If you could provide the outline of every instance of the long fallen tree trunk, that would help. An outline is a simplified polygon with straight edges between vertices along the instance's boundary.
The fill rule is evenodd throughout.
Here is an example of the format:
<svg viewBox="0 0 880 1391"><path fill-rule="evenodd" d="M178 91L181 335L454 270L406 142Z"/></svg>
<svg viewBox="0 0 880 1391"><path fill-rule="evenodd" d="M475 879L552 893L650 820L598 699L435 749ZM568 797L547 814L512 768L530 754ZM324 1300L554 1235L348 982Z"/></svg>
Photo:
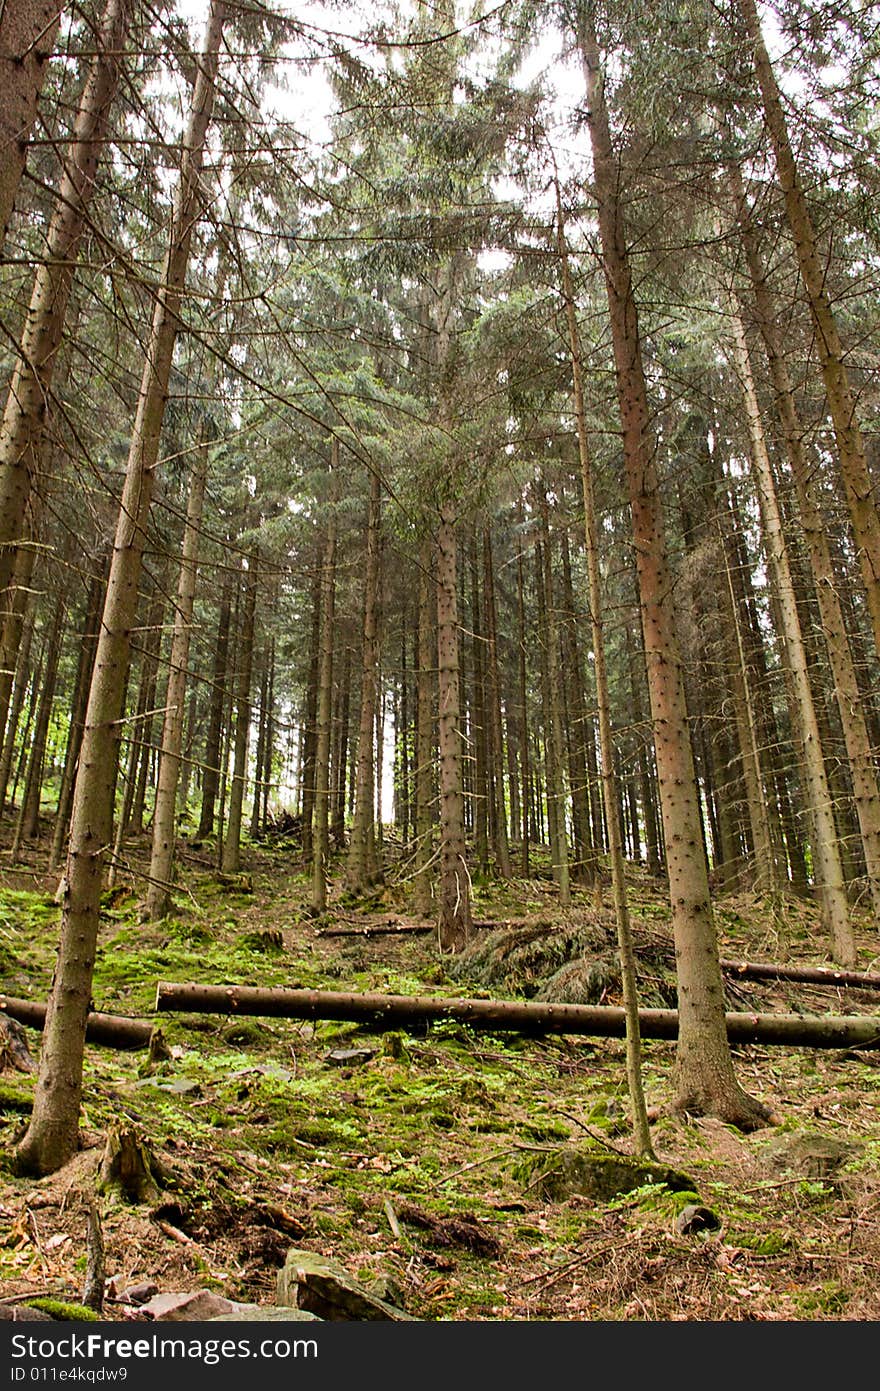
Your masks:
<svg viewBox="0 0 880 1391"><path fill-rule="evenodd" d="M100 1012L90 1012L87 1018L86 1041L119 1049L135 1050L149 1047L154 1026L147 1021ZM45 1023L47 1004L0 994L0 1012L26 1026L42 1030Z"/></svg>
<svg viewBox="0 0 880 1391"><path fill-rule="evenodd" d="M868 990L880 990L880 974L832 968L757 962L722 960L720 965L726 973L749 979L778 979L825 986L850 987Z"/></svg>
<svg viewBox="0 0 880 1391"><path fill-rule="evenodd" d="M346 1020L386 1030L447 1020L462 1022L476 1030L534 1035L560 1034L625 1037L624 1009L613 1007L453 998L410 997L372 993L358 993L241 986L217 986L160 982L157 989L156 1011L257 1015L318 1020ZM880 1045L880 1017L814 1017L728 1013L725 1017L730 1041L826 1048L868 1048ZM638 1013L644 1038L676 1039L678 1030L678 1011L642 1009Z"/></svg>

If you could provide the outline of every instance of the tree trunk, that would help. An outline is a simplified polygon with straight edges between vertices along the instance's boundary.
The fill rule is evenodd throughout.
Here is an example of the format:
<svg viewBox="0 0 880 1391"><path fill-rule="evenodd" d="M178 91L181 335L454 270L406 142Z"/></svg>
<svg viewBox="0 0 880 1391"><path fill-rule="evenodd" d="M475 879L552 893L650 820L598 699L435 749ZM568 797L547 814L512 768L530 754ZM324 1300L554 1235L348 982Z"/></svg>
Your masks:
<svg viewBox="0 0 880 1391"><path fill-rule="evenodd" d="M308 670L302 733L302 772L300 790L303 856L305 863L309 863L313 855L313 830L315 799L315 766L316 732L321 631L321 586L324 569L323 545L319 544L317 549L311 596L312 612Z"/></svg>
<svg viewBox="0 0 880 1391"><path fill-rule="evenodd" d="M97 644L98 626L103 605L106 568L102 565L101 572L93 576L86 601L78 647L79 654L73 698L71 703L69 733L60 787L48 868L53 873L60 863L69 824L70 812L89 689Z"/></svg>
<svg viewBox="0 0 880 1391"><path fill-rule="evenodd" d="M236 709L233 772L229 795L229 806L226 827L222 845L221 870L230 875L239 871L244 801L248 772L248 756L252 710L251 692L257 596L259 575L259 551L256 545L249 559L237 655L238 677L236 685Z"/></svg>
<svg viewBox="0 0 880 1391"><path fill-rule="evenodd" d="M15 1158L21 1171L49 1174L64 1164L76 1151L82 1084L83 1045L96 950L104 858L111 836L119 729L145 535L193 224L199 207L202 154L210 116L224 14L223 0L213 0L202 59L198 67L171 226L170 244L157 295L130 448L80 756L64 885L60 947L51 991L31 1122Z"/></svg>
<svg viewBox="0 0 880 1391"><path fill-rule="evenodd" d="M416 997L374 993L355 993L279 988L159 983L155 1010L162 1012L194 1012L288 1018L349 1020L384 1031L457 1019L474 1029L537 1036L564 1034L601 1037L623 1037L626 1029L625 1010L616 1007L477 999ZM757 1043L842 1049L878 1047L878 1035L875 1018L838 1016L806 1017L800 1014L770 1015L731 1013L722 1016L726 1039L739 1044ZM646 1009L638 1011L642 1037L669 1039L681 1038L680 1010ZM762 1122L751 1117L751 1128Z"/></svg>
<svg viewBox="0 0 880 1391"><path fill-rule="evenodd" d="M811 831L811 847L816 887L819 894L825 928L829 933L833 958L845 967L855 967L856 955L828 783L801 628L771 466L766 446L745 336L740 318L735 313L732 321L734 362L743 394L764 535L778 599L784 651L793 697L792 719L804 761L804 788Z"/></svg>
<svg viewBox="0 0 880 1391"><path fill-rule="evenodd" d="M0 759L0 816L5 810L7 793L16 743L16 735L31 673L30 656L35 627L34 596L28 593L23 595L20 621L15 624L21 633L16 661L11 651L7 652L4 661L13 660L14 664L8 668L11 684L11 702L5 722L5 730L2 755Z"/></svg>
<svg viewBox="0 0 880 1391"><path fill-rule="evenodd" d="M79 247L94 189L97 169L104 149L109 113L116 93L127 30L134 0L108 0L96 39L96 52L86 81L63 166L57 198L47 236L45 259L38 265L0 432L0 596L9 587L33 481L43 472L49 404ZM18 0L5 6L0 19L0 75L7 66L6 28L17 23L11 16L23 7ZM39 15L38 22L51 43L57 24L57 3L23 6ZM10 208L4 208L4 187L14 163L7 148L0 159L0 210L6 219ZM36 63L38 44L15 75L17 81ZM4 103L0 102L0 140L9 139Z"/></svg>
<svg viewBox="0 0 880 1391"><path fill-rule="evenodd" d="M62 632L67 610L67 578L63 578L47 643L46 659L40 696L31 742L25 786L11 852L13 863L19 854L22 839L31 839L39 836L39 815L46 744L55 692L62 641Z"/></svg>
<svg viewBox="0 0 880 1391"><path fill-rule="evenodd" d="M780 93L762 34L755 0L739 0L739 7L751 45L767 129L774 151L778 180L785 198L786 212L811 313L829 411L832 419L839 460L873 630L876 653L880 656L880 522L853 391L847 373L844 350L826 288L826 257L821 254L791 147Z"/></svg>
<svg viewBox="0 0 880 1391"><path fill-rule="evenodd" d="M311 906L314 913L321 914L326 910L327 898L326 868L329 851L330 749L332 707L334 624L336 568L336 539L335 480L332 476L338 473L338 445L335 438L332 443L330 496L320 589L320 633L316 717L316 732L314 778L314 814L313 818ZM372 746L375 708L372 713L366 741Z"/></svg>
<svg viewBox="0 0 880 1391"><path fill-rule="evenodd" d="M803 449L804 430L799 419L792 385L777 328L777 321L759 252L756 233L749 214L739 169L732 171L734 196L756 304L758 324L763 337L787 456L795 483L801 522L808 551L825 641L834 681L834 693L840 716L852 776L854 796L874 912L880 917L880 794L869 735L845 623L837 589L834 567L821 513L812 491L810 468Z"/></svg>
<svg viewBox="0 0 880 1391"><path fill-rule="evenodd" d="M625 465L638 570L642 620L676 952L680 1023L677 1053L677 1106L682 1110L713 1115L744 1128L765 1122L767 1110L740 1088L735 1077L724 1020L723 988L702 843L702 834L676 630L673 587L666 551L653 430L642 361L640 334L622 209L619 200L619 172L614 155L594 23L589 5L581 11L580 47L584 63L596 195L622 426Z"/></svg>
<svg viewBox="0 0 880 1391"><path fill-rule="evenodd" d="M546 622L546 637L545 646L549 703L545 742L546 746L548 819L551 827L551 853L554 879L559 887L559 905L566 908L570 903L570 879L567 828L567 804L564 769L564 743L562 727L562 686L560 674L559 637L552 573L549 512L545 488L542 483L538 492L543 536L542 557L542 576Z"/></svg>
<svg viewBox="0 0 880 1391"><path fill-rule="evenodd" d="M463 815L461 714L458 647L459 642L455 518L453 506L447 502L441 510L437 536L437 622L439 710L440 816L440 869L438 895L440 949L444 952L459 952L470 938L472 929L471 886L467 865Z"/></svg>
<svg viewBox="0 0 880 1391"><path fill-rule="evenodd" d="M377 471L372 471L366 538L364 620L363 631L360 722L358 736L355 811L351 832L346 871L346 889L357 894L363 894L375 880L377 865L374 813L376 787L374 741L377 700L378 621L380 570L381 480Z"/></svg>
<svg viewBox="0 0 880 1391"><path fill-rule="evenodd" d="M176 805L183 739L186 689L198 559L199 537L206 485L208 461L208 446L203 437L196 451L189 491L170 653L169 673L165 698L165 710L153 822L152 848L146 903L147 919L153 922L166 916L170 908L176 825Z"/></svg>
<svg viewBox="0 0 880 1391"><path fill-rule="evenodd" d="M637 1151L644 1156L653 1154L642 1080L641 1061L642 1057L635 957L628 904L624 860L615 811L618 797L614 774L614 750L604 631L604 607L592 469L587 434L579 332L558 179L555 185L557 216L557 241L571 357L572 382L583 497L590 620L602 766L602 788L610 834L609 853L623 993L627 1051L627 1075L632 1111L633 1134Z"/></svg>
<svg viewBox="0 0 880 1391"><path fill-rule="evenodd" d="M5 242L15 198L25 165L28 143L36 115L38 99L44 83L47 58L52 53L61 13L58 0L15 0L4 5L0 15L0 160L0 219L2 223L2 238Z"/></svg>
<svg viewBox="0 0 880 1391"><path fill-rule="evenodd" d="M434 633L431 605L433 589L431 540L427 537L421 545L419 559L418 654L416 680L415 809L416 865L414 881L414 900L416 913L427 917L433 909L432 879L430 868L434 853L433 842L435 821L434 800L434 752L435 748L433 706L435 658Z"/></svg>
<svg viewBox="0 0 880 1391"><path fill-rule="evenodd" d="M210 836L214 828L215 810L219 787L224 718L227 690L233 576L228 569L224 574L220 603L210 696L210 711L203 760L202 798L197 834L200 839Z"/></svg>

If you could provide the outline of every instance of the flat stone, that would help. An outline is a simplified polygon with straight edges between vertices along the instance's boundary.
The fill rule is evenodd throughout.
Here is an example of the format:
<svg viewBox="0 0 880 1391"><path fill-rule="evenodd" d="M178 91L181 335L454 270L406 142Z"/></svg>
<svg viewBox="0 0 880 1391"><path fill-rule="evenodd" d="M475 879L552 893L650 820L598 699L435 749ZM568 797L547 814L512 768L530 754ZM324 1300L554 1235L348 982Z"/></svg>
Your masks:
<svg viewBox="0 0 880 1391"><path fill-rule="evenodd" d="M147 1302L141 1305L141 1312L156 1321L189 1321L210 1320L222 1315L233 1314L235 1310L235 1302L208 1290L198 1290L185 1292L167 1292L156 1295Z"/></svg>
<svg viewBox="0 0 880 1391"><path fill-rule="evenodd" d="M284 1267L278 1272L276 1300L279 1305L307 1311L329 1321L349 1321L410 1320L411 1316L370 1291L335 1262L317 1253L292 1247L288 1252Z"/></svg>
<svg viewBox="0 0 880 1391"><path fill-rule="evenodd" d="M353 1066L365 1064L375 1056L375 1050L368 1048L351 1048L349 1049L334 1049L327 1053L324 1058L325 1064L336 1066Z"/></svg>

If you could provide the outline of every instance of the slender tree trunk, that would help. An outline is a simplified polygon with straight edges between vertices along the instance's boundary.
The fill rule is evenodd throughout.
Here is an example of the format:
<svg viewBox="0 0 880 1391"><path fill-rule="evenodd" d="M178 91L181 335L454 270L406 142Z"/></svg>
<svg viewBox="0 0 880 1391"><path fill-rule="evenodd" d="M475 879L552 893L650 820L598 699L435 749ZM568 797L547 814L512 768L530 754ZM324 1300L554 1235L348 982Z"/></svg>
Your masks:
<svg viewBox="0 0 880 1391"><path fill-rule="evenodd" d="M334 621L336 566L336 528L335 497L330 498L320 589L320 634L316 721L311 906L315 915L326 911L327 897L326 865L329 854L330 747L332 706ZM334 439L331 472L338 472L338 445ZM369 746L373 743L374 706L366 736Z"/></svg>
<svg viewBox="0 0 880 1391"><path fill-rule="evenodd" d="M259 552L256 546L249 558L237 656L238 677L236 687L236 709L233 772L229 795L229 807L222 851L221 866L224 873L237 873L240 865L241 835L245 792L248 773L248 755L252 712L251 690L259 568Z"/></svg>
<svg viewBox="0 0 880 1391"><path fill-rule="evenodd" d="M672 580L667 557L652 424L642 361L638 316L619 192L620 174L614 155L593 17L589 3L580 10L579 39L585 72L596 198L620 406L625 464L638 569L643 628L676 952L679 1006L676 1106L685 1111L713 1114L745 1129L762 1124L769 1118L766 1109L742 1090L736 1081L725 1027L723 987L704 856L696 785L675 623Z"/></svg>
<svg viewBox="0 0 880 1391"><path fill-rule="evenodd" d="M539 498L543 537L542 556L543 560L542 575L546 620L546 656L549 700L548 721L546 733L548 818L555 834L550 838L554 878L559 888L559 902L564 908L570 904L570 878L567 829L567 804L564 769L564 742L562 726L562 688L560 670L558 623L552 575L549 515L546 492L542 483ZM555 814L550 817L551 805Z"/></svg>
<svg viewBox="0 0 880 1391"><path fill-rule="evenodd" d="M52 626L48 636L42 685L30 747L25 785L11 852L13 862L18 857L22 839L34 839L39 833L39 814L47 737L56 688L59 660L61 652L63 626L67 611L67 583L64 577L56 603Z"/></svg>
<svg viewBox="0 0 880 1391"><path fill-rule="evenodd" d="M30 656L35 624L34 605L34 595L25 595L21 616L21 637L17 655L17 661L10 671L11 687L11 701L5 723L5 732L2 755L0 759L0 816L5 812L7 791L12 768L18 726L31 673Z"/></svg>
<svg viewBox="0 0 880 1391"><path fill-rule="evenodd" d="M809 671L770 460L767 452L745 335L739 315L733 314L733 358L743 394L764 534L778 599L785 656L793 697L792 722L796 730L804 762L804 784L811 830L811 846L816 886L822 907L823 920L830 937L833 960L850 969L857 963L838 843L816 712L809 680Z"/></svg>
<svg viewBox="0 0 880 1391"><path fill-rule="evenodd" d="M345 798L349 742L349 730L351 699L351 673L352 667L351 644L347 641L344 646L342 671L338 685L336 729L332 777L331 836L336 848L342 850L346 844L345 815Z"/></svg>
<svg viewBox="0 0 880 1391"><path fill-rule="evenodd" d="M16 1151L19 1169L36 1174L54 1172L76 1152L82 1084L83 1049L96 949L104 859L111 836L119 725L122 711L131 632L135 619L144 538L149 511L192 229L199 205L202 156L211 110L224 14L223 0L214 0L209 16L204 53L198 68L171 227L170 243L156 301L130 449L80 757L63 894L61 942L49 1000L32 1115L26 1135Z"/></svg>
<svg viewBox="0 0 880 1391"><path fill-rule="evenodd" d="M183 739L186 690L198 560L199 537L207 477L208 443L203 439L196 452L190 484L171 644L162 738L154 813L151 858L146 903L147 920L155 921L167 915L171 904L170 884L172 879L176 826L176 805Z"/></svg>
<svg viewBox="0 0 880 1391"><path fill-rule="evenodd" d="M575 415L583 494L590 619L602 765L602 788L610 834L609 852L626 1022L627 1058L627 1077L631 1101L634 1138L638 1154L653 1155L641 1070L642 1055L635 962L626 885L624 860L615 811L618 797L614 774L614 750L604 631L604 608L592 470L587 433L579 334L565 232L561 197L558 180L556 184L557 240L569 338Z"/></svg>
<svg viewBox="0 0 880 1391"><path fill-rule="evenodd" d="M223 741L223 721L227 692L229 649L233 578L231 571L225 571L220 602L211 687L209 719L203 758L202 796L197 836L203 838L210 836L214 828L215 810L220 778L221 753Z"/></svg>
<svg viewBox="0 0 880 1391"><path fill-rule="evenodd" d="M496 865L499 876L503 879L511 878L511 869L504 776L504 736L501 703L501 685L498 657L497 617L491 531L487 527L483 534L484 585L484 604L488 644L487 659L487 704L492 736L493 760L489 772L495 786L494 811L494 842Z"/></svg>
<svg viewBox="0 0 880 1391"><path fill-rule="evenodd" d="M307 685L303 722L302 741L301 812L303 856L306 864L310 863L313 856L313 830L315 799L315 769L316 733L321 633L321 586L325 560L322 544L318 546L316 557L316 566L312 584L312 614Z"/></svg>
<svg viewBox="0 0 880 1391"><path fill-rule="evenodd" d="M518 672L520 759L522 785L521 808L521 839L520 866L522 875L528 878L530 871L530 790L531 784L528 709L528 690L526 644L524 564L521 532L523 521L523 510L521 498L518 502L517 513L520 532L517 539L517 576Z"/></svg>
<svg viewBox="0 0 880 1391"><path fill-rule="evenodd" d="M362 654L361 701L358 741L355 812L351 833L346 870L346 887L351 892L363 894L374 881L377 867L374 809L376 790L376 775L374 749L374 729L377 705L378 623L380 570L381 479L375 470L372 474L367 524L364 618Z"/></svg>
<svg viewBox="0 0 880 1391"><path fill-rule="evenodd" d="M47 235L46 257L38 266L0 433L0 595L9 587L33 481L43 470L48 415L54 373L65 324L72 280L105 140L108 119L117 88L126 35L134 0L108 0L96 39L96 52L85 84L71 138L64 159L57 200ZM17 0L4 6L0 20L0 75L8 65L4 36L15 11L24 7ZM37 12L41 28L51 15L48 33L54 35L58 12L57 3L25 4L24 9ZM0 212L8 219L9 208L4 208L4 187L15 161L7 147L0 156ZM0 100L0 141L7 137L4 102ZM40 43L21 67L32 69Z"/></svg>
<svg viewBox="0 0 880 1391"><path fill-rule="evenodd" d="M866 455L854 394L847 373L844 351L826 286L826 259L820 250L789 139L782 100L762 34L756 0L739 0L739 7L751 45L768 134L773 146L779 183L785 198L786 212L811 313L829 411L832 418L841 471L878 655L880 655L880 518Z"/></svg>
<svg viewBox="0 0 880 1391"><path fill-rule="evenodd" d="M838 591L832 556L820 510L812 491L810 469L803 449L803 432L757 242L757 236L748 211L739 170L733 170L733 189L756 304L758 324L764 341L786 452L796 487L801 523L807 547L819 610L852 777L854 797L869 884L875 915L880 915L880 797L870 738Z"/></svg>
<svg viewBox="0 0 880 1391"><path fill-rule="evenodd" d="M62 10L57 0L14 0L5 4L0 12L0 149L0 216L3 242L6 236L18 187L24 170L28 143L36 115L38 99L43 86L47 59L52 52Z"/></svg>
<svg viewBox="0 0 880 1391"><path fill-rule="evenodd" d="M416 869L414 879L414 897L416 912L423 916L431 915L433 906L432 879L430 868L434 853L433 844L435 820L434 799L434 672L436 663L431 601L433 590L431 538L425 538L420 549L419 564L418 653L416 680L417 712L415 758L415 798Z"/></svg>
<svg viewBox="0 0 880 1391"><path fill-rule="evenodd" d="M79 658L70 715L69 735L60 787L48 868L53 873L60 863L68 829L73 792L89 689L96 650L98 625L103 605L105 575L103 566L102 571L93 577L87 597L79 646Z"/></svg>
<svg viewBox="0 0 880 1391"><path fill-rule="evenodd" d="M574 878L582 884L589 885L596 883L597 865L590 825L589 784L585 744L587 727L586 703L584 689L578 628L568 535L564 526L561 530L561 543L563 590L566 614L563 629L564 670L563 685L568 713L566 725L575 863Z"/></svg>
<svg viewBox="0 0 880 1391"><path fill-rule="evenodd" d="M440 950L446 952L459 952L470 938L472 930L471 885L467 866L463 811L462 782L461 714L458 647L459 643L455 517L453 506L447 502L441 510L437 538L437 626L439 693L440 839L440 870L438 892Z"/></svg>

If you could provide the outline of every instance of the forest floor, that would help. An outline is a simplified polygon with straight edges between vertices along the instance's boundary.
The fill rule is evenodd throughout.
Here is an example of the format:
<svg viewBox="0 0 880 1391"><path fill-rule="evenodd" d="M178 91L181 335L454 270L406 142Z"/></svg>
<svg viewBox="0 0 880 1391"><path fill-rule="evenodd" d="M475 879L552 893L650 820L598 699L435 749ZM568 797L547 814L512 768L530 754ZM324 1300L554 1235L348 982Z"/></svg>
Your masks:
<svg viewBox="0 0 880 1391"><path fill-rule="evenodd" d="M410 1314L424 1320L871 1320L880 1316L880 1053L749 1046L734 1050L742 1085L772 1107L780 1123L747 1136L711 1119L659 1117L652 1129L657 1159L692 1177L689 1192L651 1181L605 1201L583 1195L553 1196L546 1180L571 1146L596 1155L630 1152L623 1040L527 1039L443 1022L423 1032L382 1034L341 1023L162 1015L161 1024L173 1056L148 1073L144 1055L88 1046L81 1151L62 1172L37 1182L12 1176L8 1157L24 1122L33 1079L9 1070L0 1077L3 1167L0 1173L0 1276L3 1302L39 1296L79 1300L86 1261L87 1212L107 1128L124 1117L141 1129L165 1168L167 1191L152 1205L103 1204L110 1291L147 1281L163 1291L214 1290L235 1300L273 1304L277 1270L292 1245L331 1256L361 1281L391 1280ZM413 993L534 996L540 983L535 953L509 953L506 938L493 956L509 960L502 984L487 985L486 950L469 971L439 956L433 935L322 936L327 927L408 922L407 885L390 860L386 887L361 905L345 901L337 865L329 915L317 923L307 913L308 883L293 847L282 842L245 850L252 893L222 886L211 867L211 844L185 847L176 914L160 926L139 925L136 894L125 880L106 899L93 999L96 1008L150 1018L159 979ZM0 986L10 994L45 999L54 962L58 914L40 846L22 866L3 869L0 897ZM749 897L723 897L716 902L722 956L824 963L824 944L814 906L794 899L771 910ZM568 942L586 927L613 933L610 910L584 889L562 913L549 878L475 884L475 915L483 922L545 924L551 940ZM788 984L746 984L730 984L729 1009L880 1015L880 994ZM634 926L654 955L644 969L650 1003L668 1003L673 986L663 888L640 870L630 870ZM661 1110L671 1097L674 1044L646 1042L644 1070L648 1103ZM675 1223L684 1205L698 1201L718 1215L719 1228L683 1236ZM867 915L858 920L859 965L870 970L880 949ZM365 1050L363 1056L338 1066L327 1055L338 1048ZM612 972L599 992L603 1003L620 1003ZM130 1316L110 1300L104 1317Z"/></svg>

